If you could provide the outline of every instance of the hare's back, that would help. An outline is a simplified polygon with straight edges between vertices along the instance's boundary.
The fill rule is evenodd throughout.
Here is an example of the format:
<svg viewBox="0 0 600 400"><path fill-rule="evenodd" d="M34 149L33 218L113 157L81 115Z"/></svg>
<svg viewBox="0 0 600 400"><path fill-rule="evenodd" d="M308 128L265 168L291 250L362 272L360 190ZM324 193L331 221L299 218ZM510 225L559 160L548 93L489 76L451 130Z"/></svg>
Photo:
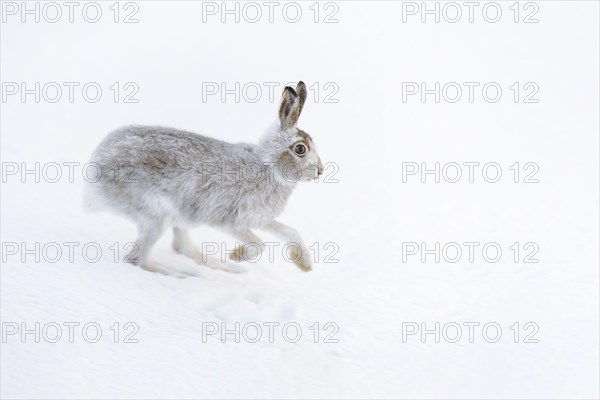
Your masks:
<svg viewBox="0 0 600 400"><path fill-rule="evenodd" d="M125 196L139 197L141 193L152 192L158 189L162 192L168 192L174 195L185 184L196 178L205 163L219 162L223 155L232 153L229 148L235 145L185 131L168 128L149 126L129 126L112 131L99 145L92 156L92 161L100 168L99 186L106 191L118 192Z"/></svg>
<svg viewBox="0 0 600 400"><path fill-rule="evenodd" d="M96 204L103 203L127 215L151 212L164 212L177 207L185 193L196 188L198 172L202 170L202 163L218 162L226 154L233 154L238 146L211 138L176 129L152 126L127 126L111 132L98 146L92 156L92 161L100 169L100 174L87 190L89 199L101 199Z"/></svg>
<svg viewBox="0 0 600 400"><path fill-rule="evenodd" d="M142 167L159 167L163 168L169 165L178 166L192 162L212 161L226 153L231 144L211 138L185 131L171 128L152 126L128 126L116 130L111 133L100 143L93 156L93 161L100 163L130 163Z"/></svg>

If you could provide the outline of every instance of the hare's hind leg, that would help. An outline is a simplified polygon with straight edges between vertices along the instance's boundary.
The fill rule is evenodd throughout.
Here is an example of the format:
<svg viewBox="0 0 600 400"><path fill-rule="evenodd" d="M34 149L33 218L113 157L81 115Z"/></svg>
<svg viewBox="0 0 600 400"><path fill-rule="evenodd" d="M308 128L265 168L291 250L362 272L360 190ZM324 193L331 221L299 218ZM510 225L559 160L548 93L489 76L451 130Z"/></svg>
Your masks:
<svg viewBox="0 0 600 400"><path fill-rule="evenodd" d="M230 264L208 256L204 254L195 246L190 237L188 231L178 227L174 227L173 230L174 235L173 242L173 247L176 252L184 255L194 260L198 264L206 266L213 269L224 270L224 271L238 273L247 271L246 269L240 266Z"/></svg>
<svg viewBox="0 0 600 400"><path fill-rule="evenodd" d="M164 220L160 219L142 219L138 224L139 235L132 250L126 255L125 260L127 262L138 265L150 270L154 270L154 269L149 262L148 257L152 247L162 235L166 228L166 224Z"/></svg>
<svg viewBox="0 0 600 400"><path fill-rule="evenodd" d="M176 252L184 255L194 259L201 257L201 253L192 242L190 237L188 231L178 227L173 227L173 240L172 247Z"/></svg>
<svg viewBox="0 0 600 400"><path fill-rule="evenodd" d="M233 232L234 235L244 242L241 244L237 243L234 251L227 256L232 260L237 262L244 261L255 262L259 260L265 248L264 242L255 234L249 230L245 230L243 231L239 231Z"/></svg>

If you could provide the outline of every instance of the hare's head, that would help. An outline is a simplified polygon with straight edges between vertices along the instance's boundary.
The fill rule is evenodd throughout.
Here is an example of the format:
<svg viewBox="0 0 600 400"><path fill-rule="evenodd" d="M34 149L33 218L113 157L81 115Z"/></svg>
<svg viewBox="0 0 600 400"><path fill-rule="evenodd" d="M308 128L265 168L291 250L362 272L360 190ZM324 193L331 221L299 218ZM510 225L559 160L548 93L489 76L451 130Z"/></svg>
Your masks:
<svg viewBox="0 0 600 400"><path fill-rule="evenodd" d="M314 179L323 173L323 166L317 153L315 144L309 134L297 127L297 123L304 105L307 98L307 91L306 86L301 80L297 85L296 90L288 86L283 91L279 109L279 123L275 131L270 133L267 138L268 160L276 164L279 177L288 182L309 181Z"/></svg>

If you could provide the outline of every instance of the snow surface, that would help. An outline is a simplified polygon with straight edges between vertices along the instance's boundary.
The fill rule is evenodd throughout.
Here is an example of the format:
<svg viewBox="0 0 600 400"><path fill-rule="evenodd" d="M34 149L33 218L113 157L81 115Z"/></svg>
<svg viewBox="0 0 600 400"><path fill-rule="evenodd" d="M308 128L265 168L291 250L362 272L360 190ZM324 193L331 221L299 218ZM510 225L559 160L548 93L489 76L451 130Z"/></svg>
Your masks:
<svg viewBox="0 0 600 400"><path fill-rule="evenodd" d="M277 105L263 96L259 102L202 100L202 82L288 82L302 79L309 85L336 82L338 103L308 100L299 125L315 138L323 162L336 162L338 183L303 183L296 190L280 220L298 229L308 244L320 243L322 253L312 272L303 273L282 258L249 266L246 274L231 274L201 267L170 250L170 232L154 247L154 258L187 278L154 274L114 260L109 246L134 240L134 225L111 214L86 214L83 210L81 169L76 169L75 182L22 182L10 175L2 185L2 243L97 243L104 250L98 263L86 262L78 249L73 263L65 255L55 264L3 253L1 272L1 398L367 398L599 398L599 277L598 2L539 1L538 24L513 24L507 2L501 22L418 23L418 17L402 23L400 2L339 2L338 24L312 23L308 2L302 6L307 17L298 22L220 23L216 17L202 23L202 2L180 2L139 2L138 24L111 23L109 3L102 3L107 17L98 22L21 23L12 17L1 28L1 81L6 82L98 82L106 92L99 102L21 102L13 97L1 104L1 153L3 163L86 162L95 146L110 130L129 123L170 125L232 141L255 141L275 117ZM401 85L405 82L499 82L505 91L500 102L402 102ZM401 162L498 162L503 168L502 180L490 185L479 176L474 183L421 183L416 177L403 184ZM479 253L475 262L421 262L416 255L402 261L402 242L470 242L499 242L504 253L499 263L484 262ZM236 324L279 322L271 344L265 327L258 343L215 335L202 339L208 325L225 323L230 330ZM453 322L463 326L463 336L457 343L414 335L403 341L403 326L412 322L431 328ZM52 338L53 322L63 327L59 342L7 334L12 322L32 329L37 321ZM535 81L540 87L537 104L513 103L508 85ZM140 87L137 104L113 103L109 85L135 81ZM539 164L537 184L513 183L509 166L517 162ZM509 245L537 242L539 263L514 263ZM230 249L235 240L221 232L202 227L193 231L195 241L226 242ZM281 326L292 321L303 328L300 340L293 344L282 337ZM493 321L503 329L498 343L484 341L480 327ZM87 343L80 330L85 323L97 323L103 334L97 343ZM337 263L324 263L324 244L338 244ZM527 322L537 324L536 343L524 343ZM471 344L464 322L480 323ZM78 323L72 343L68 339L67 322ZM136 343L125 343L125 336L137 325ZM520 323L519 343L513 343L513 323ZM336 343L323 342L337 325ZM319 323L319 341L314 341L314 323ZM119 323L119 339L114 343L114 324Z"/></svg>

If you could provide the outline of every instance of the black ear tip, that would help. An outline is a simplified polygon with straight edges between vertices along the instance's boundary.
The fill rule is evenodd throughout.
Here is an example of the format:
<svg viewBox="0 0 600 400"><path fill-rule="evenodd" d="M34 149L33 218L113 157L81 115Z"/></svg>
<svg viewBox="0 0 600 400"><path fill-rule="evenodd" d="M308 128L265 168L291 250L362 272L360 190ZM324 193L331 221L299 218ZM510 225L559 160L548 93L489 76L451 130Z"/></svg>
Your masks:
<svg viewBox="0 0 600 400"><path fill-rule="evenodd" d="M286 86L284 90L285 91L291 92L289 93L295 97L297 97L297 94L295 90L289 86Z"/></svg>
<svg viewBox="0 0 600 400"><path fill-rule="evenodd" d="M303 86L305 86L305 83L303 81L299 81L297 85L298 87Z"/></svg>

